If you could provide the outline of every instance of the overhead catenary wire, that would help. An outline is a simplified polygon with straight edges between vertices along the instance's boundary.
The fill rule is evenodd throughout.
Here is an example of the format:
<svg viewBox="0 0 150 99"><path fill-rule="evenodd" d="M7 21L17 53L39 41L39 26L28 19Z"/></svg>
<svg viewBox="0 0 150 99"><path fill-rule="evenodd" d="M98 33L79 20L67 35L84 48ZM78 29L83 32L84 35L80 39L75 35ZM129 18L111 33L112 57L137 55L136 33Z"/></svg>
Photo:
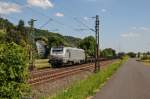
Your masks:
<svg viewBox="0 0 150 99"><path fill-rule="evenodd" d="M40 29L44 27L48 24L50 23L48 22L54 22L62 26L64 26L70 29L78 31L89 30L93 31L95 30L91 28L76 18L73 19L77 21L75 22L79 22L78 23L83 25L83 26L87 28L88 29L81 29L79 30L78 28L78 30L74 28L71 26L64 24L63 23L58 21L43 13L30 7L31 6L25 6L24 3L13 0L10 1L17 3L15 4L17 4L21 5L31 10L32 12L42 16L43 17L49 18L48 21L47 21L43 24L40 26L39 27ZM16 20L18 20L18 19L11 16L7 16Z"/></svg>
<svg viewBox="0 0 150 99"><path fill-rule="evenodd" d="M41 29L48 24L50 24L48 23L54 20L50 18L49 20L44 23L44 24L39 27Z"/></svg>
<svg viewBox="0 0 150 99"><path fill-rule="evenodd" d="M49 18L49 20L53 21L60 25L64 25L64 24L56 20L45 14L39 11L34 9L29 6L24 6L24 4L20 2L13 0L10 1L17 3L15 4L17 4L21 5L31 10L32 12L42 16L43 17Z"/></svg>
<svg viewBox="0 0 150 99"><path fill-rule="evenodd" d="M55 23L61 26L74 30L75 29L71 26L63 23L59 21L54 19L55 18L52 18L46 14L34 9L29 6L25 6L25 7L29 9L33 12L38 14L39 16L39 14L44 17L48 18L49 20L44 23L43 25L39 26L41 28L42 26L42 28L48 24L49 24L50 20L54 23ZM24 6L25 5L22 3L14 0L10 0L16 3L17 4Z"/></svg>
<svg viewBox="0 0 150 99"><path fill-rule="evenodd" d="M92 28L91 28L81 21L79 19L75 18L74 19L74 20L89 30L90 30L94 32L96 31Z"/></svg>
<svg viewBox="0 0 150 99"><path fill-rule="evenodd" d="M30 11L32 11L34 13L39 15L48 19L47 21L37 28L41 28L40 29L44 27L50 23L51 22L55 23L61 26L62 27L66 27L64 28L70 29L74 31L76 31L76 29L74 27L67 24L65 24L53 18L52 18L48 15L38 10L32 8L31 6L27 5L26 5L22 2L14 0L9 0L7 1L11 1L22 6L23 7L30 9ZM14 19L19 20L17 18ZM51 20L51 21L50 22L50 20ZM58 29L57 30L58 32Z"/></svg>
<svg viewBox="0 0 150 99"><path fill-rule="evenodd" d="M77 31L88 31L90 29L80 28L78 29L74 29Z"/></svg>

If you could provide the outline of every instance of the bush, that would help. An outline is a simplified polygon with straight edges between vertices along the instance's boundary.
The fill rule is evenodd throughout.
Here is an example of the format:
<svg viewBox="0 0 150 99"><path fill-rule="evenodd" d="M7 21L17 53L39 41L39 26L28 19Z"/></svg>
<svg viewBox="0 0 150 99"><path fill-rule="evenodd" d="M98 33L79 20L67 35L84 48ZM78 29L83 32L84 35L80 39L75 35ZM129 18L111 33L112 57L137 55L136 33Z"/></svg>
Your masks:
<svg viewBox="0 0 150 99"><path fill-rule="evenodd" d="M27 59L27 54L25 50L20 46L15 44L16 43L12 43L8 44L0 44L0 99L19 99L27 94L28 88L28 84L27 86L26 82L28 75L27 76L28 72Z"/></svg>

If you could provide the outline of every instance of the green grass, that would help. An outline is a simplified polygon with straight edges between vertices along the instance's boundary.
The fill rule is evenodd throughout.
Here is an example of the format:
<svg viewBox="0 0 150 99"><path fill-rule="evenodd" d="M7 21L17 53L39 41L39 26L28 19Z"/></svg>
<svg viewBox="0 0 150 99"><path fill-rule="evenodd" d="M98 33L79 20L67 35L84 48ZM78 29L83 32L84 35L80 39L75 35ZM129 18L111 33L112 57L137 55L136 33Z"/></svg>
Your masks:
<svg viewBox="0 0 150 99"><path fill-rule="evenodd" d="M106 68L97 73L90 76L86 79L78 82L73 85L69 88L65 90L64 91L57 94L51 97L48 98L51 99L85 99L89 96L90 96L94 95L97 91L97 90L101 88L108 79L121 65L122 64L128 59L126 58L122 59L124 60L118 60L118 61L113 63Z"/></svg>
<svg viewBox="0 0 150 99"><path fill-rule="evenodd" d="M149 65L150 65L150 60L148 59L146 60L141 60L144 64Z"/></svg>

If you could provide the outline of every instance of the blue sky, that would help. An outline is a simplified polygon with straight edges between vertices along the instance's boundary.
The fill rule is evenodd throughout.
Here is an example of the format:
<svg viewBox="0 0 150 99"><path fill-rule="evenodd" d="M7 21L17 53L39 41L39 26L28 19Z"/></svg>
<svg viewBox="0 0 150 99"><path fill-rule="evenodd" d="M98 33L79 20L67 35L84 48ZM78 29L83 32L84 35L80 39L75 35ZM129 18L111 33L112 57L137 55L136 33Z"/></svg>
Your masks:
<svg viewBox="0 0 150 99"><path fill-rule="evenodd" d="M92 17L96 15L96 14L100 16L100 34L101 48L106 48L110 47L115 49L118 51L126 51L124 52L133 51L146 51L150 50L150 15L149 10L150 8L149 3L150 5L150 0L0 0L0 15L3 17L7 18L12 22L16 24L17 24L19 19L23 19L26 23L32 18L37 19L36 23L35 24L36 28L38 28L48 21L51 17L54 21L50 21L49 24L45 25L42 29L46 29L50 31L53 31L61 33L63 35L68 35L83 38L90 35L94 35L95 34L91 31L87 30L82 31L79 29L87 29L86 27L75 21L75 17L78 21L79 20L88 26L92 28L94 28L94 19L90 19L89 17Z"/></svg>

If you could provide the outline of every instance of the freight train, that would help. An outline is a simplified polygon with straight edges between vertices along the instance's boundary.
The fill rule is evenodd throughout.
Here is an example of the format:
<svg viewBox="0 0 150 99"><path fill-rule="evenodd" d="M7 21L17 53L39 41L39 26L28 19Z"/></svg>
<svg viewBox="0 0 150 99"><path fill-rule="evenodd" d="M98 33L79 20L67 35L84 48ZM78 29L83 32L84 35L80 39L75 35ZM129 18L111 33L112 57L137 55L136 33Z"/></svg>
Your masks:
<svg viewBox="0 0 150 99"><path fill-rule="evenodd" d="M67 64L72 64L70 65L76 64L80 64L85 63L85 51L82 49L70 47L55 47L51 48L50 54L50 58L49 61L53 67L66 65Z"/></svg>

